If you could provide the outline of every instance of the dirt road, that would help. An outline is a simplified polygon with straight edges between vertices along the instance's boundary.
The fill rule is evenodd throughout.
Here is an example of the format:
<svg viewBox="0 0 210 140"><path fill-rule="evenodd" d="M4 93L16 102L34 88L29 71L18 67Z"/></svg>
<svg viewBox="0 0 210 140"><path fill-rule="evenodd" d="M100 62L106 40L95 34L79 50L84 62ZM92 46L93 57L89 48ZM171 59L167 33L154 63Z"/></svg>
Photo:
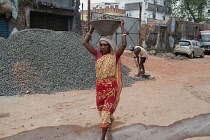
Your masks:
<svg viewBox="0 0 210 140"><path fill-rule="evenodd" d="M210 56L206 54L205 58L198 58L182 60L177 60L165 58L161 58L156 56L150 56L145 65L147 73L151 73L150 79L137 82L130 87L123 88L119 105L115 115L115 121L111 129L108 134L107 139L120 140L118 139L135 140L179 140L183 139L196 140L210 140L210 64ZM41 139L50 140L94 140L99 138L100 132L99 126L100 120L95 107L95 90L84 90L82 91L74 91L62 92L50 95L26 95L22 97L15 96L7 97L0 97L0 136L1 140L37 140ZM122 63L131 69L130 75L134 76L137 72L131 52L127 51L122 55Z"/></svg>

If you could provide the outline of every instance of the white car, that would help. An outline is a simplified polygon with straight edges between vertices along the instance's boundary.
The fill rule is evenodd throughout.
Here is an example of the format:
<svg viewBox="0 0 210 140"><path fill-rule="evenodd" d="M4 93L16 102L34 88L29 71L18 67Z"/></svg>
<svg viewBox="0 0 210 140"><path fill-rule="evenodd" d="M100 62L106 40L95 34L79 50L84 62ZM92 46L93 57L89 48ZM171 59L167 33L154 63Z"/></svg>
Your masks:
<svg viewBox="0 0 210 140"><path fill-rule="evenodd" d="M200 57L203 58L205 53L205 49L203 48L202 47L200 43L201 42L199 42L196 40L179 40L177 44L175 45L174 52L175 55L182 54L187 56L192 59L192 58L196 57Z"/></svg>

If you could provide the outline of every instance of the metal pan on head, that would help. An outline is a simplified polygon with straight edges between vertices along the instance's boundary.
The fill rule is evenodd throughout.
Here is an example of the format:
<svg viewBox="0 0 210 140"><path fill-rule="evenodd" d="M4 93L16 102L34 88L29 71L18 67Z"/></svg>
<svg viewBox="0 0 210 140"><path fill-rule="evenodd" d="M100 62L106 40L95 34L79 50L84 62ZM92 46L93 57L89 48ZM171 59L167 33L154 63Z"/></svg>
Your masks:
<svg viewBox="0 0 210 140"><path fill-rule="evenodd" d="M113 35L119 27L121 22L120 19L116 19L115 17L108 15L104 15L100 17L91 21L90 23L98 33L102 36L104 36Z"/></svg>

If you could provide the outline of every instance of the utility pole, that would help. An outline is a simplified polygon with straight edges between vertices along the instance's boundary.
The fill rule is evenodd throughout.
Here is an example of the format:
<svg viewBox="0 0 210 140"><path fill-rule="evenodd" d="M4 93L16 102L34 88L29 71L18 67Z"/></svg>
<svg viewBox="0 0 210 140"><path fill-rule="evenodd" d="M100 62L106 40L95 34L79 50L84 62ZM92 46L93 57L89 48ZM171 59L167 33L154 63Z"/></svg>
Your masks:
<svg viewBox="0 0 210 140"><path fill-rule="evenodd" d="M83 8L83 2L82 4L82 35L84 38L84 19L83 18L84 14L83 11L84 13Z"/></svg>
<svg viewBox="0 0 210 140"><path fill-rule="evenodd" d="M154 4L153 15L153 19L156 19L156 13L157 7L156 0L154 0Z"/></svg>
<svg viewBox="0 0 210 140"><path fill-rule="evenodd" d="M90 28L90 0L88 0L88 32Z"/></svg>
<svg viewBox="0 0 210 140"><path fill-rule="evenodd" d="M141 14L142 10L141 3L139 3L139 28L138 26L139 30L138 28L139 32L138 30L139 36L138 41L138 45L141 46Z"/></svg>

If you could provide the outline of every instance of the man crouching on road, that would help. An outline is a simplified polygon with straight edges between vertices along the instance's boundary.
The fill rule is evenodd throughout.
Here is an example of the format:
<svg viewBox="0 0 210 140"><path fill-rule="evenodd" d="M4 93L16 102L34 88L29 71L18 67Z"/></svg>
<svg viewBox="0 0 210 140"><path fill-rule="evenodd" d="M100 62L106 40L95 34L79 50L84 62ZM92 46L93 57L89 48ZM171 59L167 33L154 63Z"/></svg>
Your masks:
<svg viewBox="0 0 210 140"><path fill-rule="evenodd" d="M138 70L138 74L134 76L138 77L142 74L146 73L145 72L145 69L144 64L146 60L147 58L148 60L148 55L145 49L140 46L135 46L131 45L129 46L130 50L134 52L134 59L137 58Z"/></svg>

